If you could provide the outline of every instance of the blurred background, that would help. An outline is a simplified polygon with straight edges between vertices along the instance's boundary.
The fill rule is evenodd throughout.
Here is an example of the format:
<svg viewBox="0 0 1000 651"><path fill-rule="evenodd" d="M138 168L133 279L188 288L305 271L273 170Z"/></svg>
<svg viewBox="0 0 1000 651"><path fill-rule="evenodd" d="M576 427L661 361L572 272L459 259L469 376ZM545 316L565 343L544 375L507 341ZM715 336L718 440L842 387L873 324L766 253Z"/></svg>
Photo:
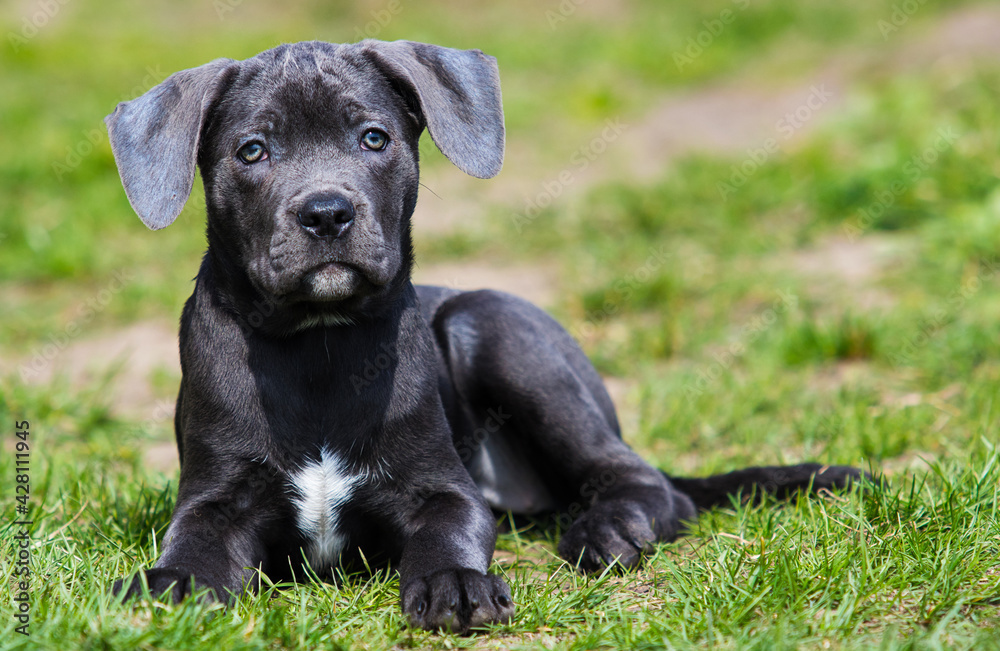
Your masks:
<svg viewBox="0 0 1000 651"><path fill-rule="evenodd" d="M85 559L104 580L140 563L121 548L151 555L169 516L177 467L171 420L178 381L177 322L204 249L204 203L200 181L176 224L150 233L132 212L120 184L102 120L118 103L144 93L172 73L219 57L246 58L285 41L405 39L483 50L499 61L508 135L506 166L495 180L473 180L448 164L424 135L421 194L414 220L419 280L462 288L494 287L522 295L552 311L592 357L618 403L627 441L668 471L705 474L747 465L813 460L878 468L892 478L965 477L963 490L974 494L996 461L1000 362L1000 3L933 0L512 0L507 2L247 0L6 0L0 14L0 423L32 422L35 522L50 545L49 575L66 576L64 558ZM996 595L985 532L948 566L929 553L903 551L885 567L922 557L949 587L932 606L951 617L968 596L956 584ZM880 540L895 539L899 521L939 522L950 506L933 492L906 515L887 509ZM76 612L73 579L53 583L60 612ZM895 587L885 589L885 618L906 627L913 616L896 608ZM945 532L964 528L941 524L942 555L954 553ZM908 585L939 585L917 573L901 575ZM849 626L868 627L871 617L859 608ZM799 612L798 604L779 602L765 612ZM2 495L13 494L12 474L0 473ZM817 546L790 542L789 559ZM808 632L821 614L802 616Z"/></svg>
<svg viewBox="0 0 1000 651"><path fill-rule="evenodd" d="M525 296L553 311L595 360L623 411L629 438L669 467L703 471L745 460L772 460L776 450L760 443L778 437L786 453L895 460L967 445L974 433L956 427L951 440L938 432L967 411L933 404L975 399L975 377L994 389L997 375L997 270L1000 224L997 100L1000 86L1000 7L996 3L916 1L724 0L666 5L656 0L574 0L491 3L389 1L337 2L28 0L4 3L0 74L0 125L5 154L0 159L0 416L45 418L45 437L125 465L152 453L169 474L174 466L170 416L178 379L176 322L205 245L200 182L175 226L149 233L134 216L122 191L101 119L119 102L143 93L173 72L219 57L245 58L285 41L407 38L461 48L480 48L499 60L508 132L504 172L489 182L464 177L423 138L423 186L415 220L420 280L463 288L496 287Z"/></svg>

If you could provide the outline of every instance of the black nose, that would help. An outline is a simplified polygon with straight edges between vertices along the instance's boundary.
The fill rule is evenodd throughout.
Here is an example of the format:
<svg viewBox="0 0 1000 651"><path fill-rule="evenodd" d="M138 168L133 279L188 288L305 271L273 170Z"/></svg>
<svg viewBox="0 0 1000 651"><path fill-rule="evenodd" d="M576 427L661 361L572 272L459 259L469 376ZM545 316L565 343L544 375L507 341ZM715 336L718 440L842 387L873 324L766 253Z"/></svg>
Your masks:
<svg viewBox="0 0 1000 651"><path fill-rule="evenodd" d="M300 225L312 236L321 239L333 239L343 236L353 221L356 214L353 205L345 196L338 194L318 194L308 197L297 214Z"/></svg>

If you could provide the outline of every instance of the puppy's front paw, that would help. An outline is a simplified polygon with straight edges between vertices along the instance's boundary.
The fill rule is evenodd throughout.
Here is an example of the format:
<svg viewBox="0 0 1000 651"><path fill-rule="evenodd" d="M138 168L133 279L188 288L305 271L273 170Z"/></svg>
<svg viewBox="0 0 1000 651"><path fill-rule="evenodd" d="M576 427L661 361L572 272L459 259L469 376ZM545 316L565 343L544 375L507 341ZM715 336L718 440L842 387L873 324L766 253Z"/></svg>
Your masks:
<svg viewBox="0 0 1000 651"><path fill-rule="evenodd" d="M215 588L199 581L190 571L179 568L153 568L141 571L146 575L146 582L149 588L149 594L155 598L163 596L168 602L177 603L189 596L195 591L206 587L210 588L209 598L213 600L217 598ZM141 577L138 572L134 576L116 580L113 585L111 592L115 595L123 594L126 600L142 596L143 590Z"/></svg>
<svg viewBox="0 0 1000 651"><path fill-rule="evenodd" d="M574 565L578 564L580 570L589 572L602 570L616 561L626 569L639 565L643 552L648 550L657 539L649 521L638 503L620 500L606 502L599 502L577 519L563 535L558 546L560 556Z"/></svg>
<svg viewBox="0 0 1000 651"><path fill-rule="evenodd" d="M509 587L500 577L465 568L442 570L401 583L401 597L402 607L412 626L432 630L448 630L461 634L467 633L470 629L493 623L505 623L510 621L515 609Z"/></svg>

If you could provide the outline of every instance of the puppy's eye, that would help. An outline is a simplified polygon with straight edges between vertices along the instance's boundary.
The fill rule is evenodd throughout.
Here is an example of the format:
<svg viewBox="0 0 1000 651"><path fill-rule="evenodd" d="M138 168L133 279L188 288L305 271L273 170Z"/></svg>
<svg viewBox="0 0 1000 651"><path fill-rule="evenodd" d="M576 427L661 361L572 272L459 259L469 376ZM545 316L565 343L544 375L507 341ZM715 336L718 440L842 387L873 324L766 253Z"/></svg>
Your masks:
<svg viewBox="0 0 1000 651"><path fill-rule="evenodd" d="M363 148L375 151L379 151L385 148L388 143L388 135L377 129L369 129L362 135L361 143Z"/></svg>
<svg viewBox="0 0 1000 651"><path fill-rule="evenodd" d="M247 164L251 164L265 160L268 156L267 150L260 142L251 142L244 145L237 151L237 155L241 161Z"/></svg>

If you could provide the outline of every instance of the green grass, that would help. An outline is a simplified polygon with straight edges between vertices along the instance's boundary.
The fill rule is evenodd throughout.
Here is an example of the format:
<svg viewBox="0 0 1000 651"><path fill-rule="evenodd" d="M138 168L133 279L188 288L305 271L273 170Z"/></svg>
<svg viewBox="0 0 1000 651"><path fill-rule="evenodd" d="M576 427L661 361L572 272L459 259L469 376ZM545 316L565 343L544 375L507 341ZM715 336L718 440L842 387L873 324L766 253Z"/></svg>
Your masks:
<svg viewBox="0 0 1000 651"><path fill-rule="evenodd" d="M175 226L152 235L130 213L100 123L112 106L171 72L219 56L245 57L282 40L352 40L384 4L352 9L308 1L277 11L247 0L219 18L211 3L164 3L66 3L52 23L18 51L0 46L0 118L9 155L0 158L0 288L0 358L12 372L0 381L4 516L0 527L0 648L447 648L998 649L1000 621L1000 338L1000 66L988 61L943 65L901 76L882 64L863 71L854 91L815 128L772 157L732 193L719 190L746 153L687 156L653 181L602 183L573 200L558 200L517 231L509 214L524 198L486 206L493 217L479 228L420 240L419 258L520 265L544 259L560 277L554 312L621 391L627 440L653 462L677 474L708 474L747 465L817 461L865 466L888 477L887 489L784 504L734 505L704 515L681 542L660 546L639 572L582 577L555 557L557 530L539 524L501 534L495 570L507 575L519 607L515 621L467 639L409 630L399 610L397 576L384 572L346 577L338 584L268 586L229 609L197 604L120 604L106 593L111 580L154 560L173 505L177 477L148 469L142 455L149 445L173 437L168 420L124 416L111 407L111 376L82 387L61 376L42 383L22 381L16 366L76 324L83 335L107 332L141 319L176 320L203 248L203 200L197 191ZM612 9L584 2L563 21L551 18L559 3L496 3L483 10L443 0L404 7L378 35L482 48L500 59L511 146L531 151L541 170L558 167L610 117L640 117L665 94L737 78L797 79L842 52L879 52L946 19L949 3L929 1L886 43L877 27L895 3L754 1L688 65L675 66L672 57L734 1L675 7L644 0ZM15 563L14 422L31 422L32 636L14 634ZM5 32L20 30L20 8L4 9ZM158 392L172 392L170 376L152 377ZM426 166L447 164L427 146Z"/></svg>

